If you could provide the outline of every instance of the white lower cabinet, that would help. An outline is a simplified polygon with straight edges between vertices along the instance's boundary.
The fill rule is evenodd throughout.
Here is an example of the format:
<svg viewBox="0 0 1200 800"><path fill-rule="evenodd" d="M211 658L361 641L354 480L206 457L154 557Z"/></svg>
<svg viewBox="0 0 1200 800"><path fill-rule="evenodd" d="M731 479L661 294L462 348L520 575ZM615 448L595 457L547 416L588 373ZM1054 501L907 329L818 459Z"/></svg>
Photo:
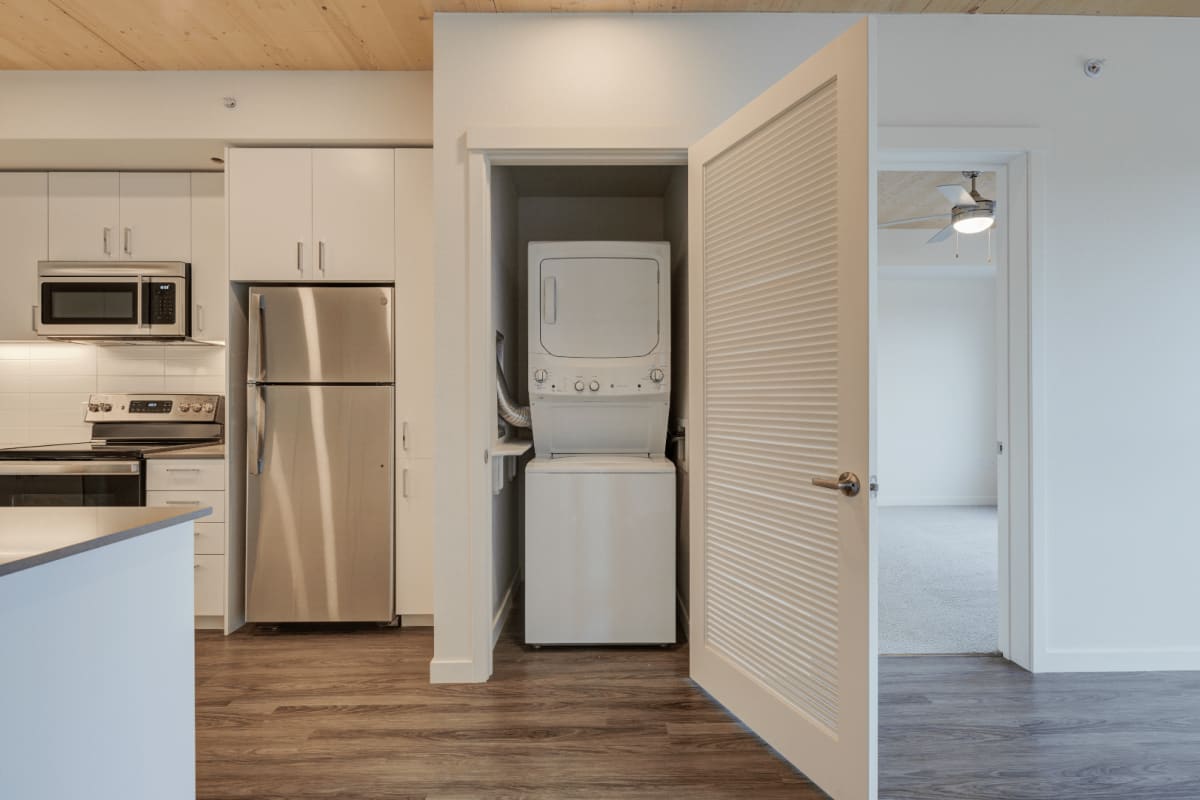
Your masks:
<svg viewBox="0 0 1200 800"><path fill-rule="evenodd" d="M433 459L401 459L397 469L396 554L396 613L400 615L433 615Z"/></svg>
<svg viewBox="0 0 1200 800"><path fill-rule="evenodd" d="M194 598L195 606L194 613L198 617L224 616L225 559L223 555L194 555Z"/></svg>
<svg viewBox="0 0 1200 800"><path fill-rule="evenodd" d="M151 458L147 459L147 480L146 505L154 507L167 506L210 506L213 513L194 522L194 563L195 615L197 624L213 625L213 617L223 621L226 610L226 526L225 461L220 459Z"/></svg>

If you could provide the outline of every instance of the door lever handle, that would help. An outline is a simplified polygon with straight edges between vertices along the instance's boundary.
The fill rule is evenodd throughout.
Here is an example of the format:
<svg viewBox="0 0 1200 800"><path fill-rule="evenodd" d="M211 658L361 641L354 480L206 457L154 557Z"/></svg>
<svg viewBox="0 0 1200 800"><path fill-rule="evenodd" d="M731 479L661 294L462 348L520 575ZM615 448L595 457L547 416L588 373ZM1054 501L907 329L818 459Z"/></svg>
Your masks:
<svg viewBox="0 0 1200 800"><path fill-rule="evenodd" d="M812 484L818 487L838 491L848 497L853 497L859 494L861 487L859 479L853 472L842 472L836 480L817 478L812 478Z"/></svg>

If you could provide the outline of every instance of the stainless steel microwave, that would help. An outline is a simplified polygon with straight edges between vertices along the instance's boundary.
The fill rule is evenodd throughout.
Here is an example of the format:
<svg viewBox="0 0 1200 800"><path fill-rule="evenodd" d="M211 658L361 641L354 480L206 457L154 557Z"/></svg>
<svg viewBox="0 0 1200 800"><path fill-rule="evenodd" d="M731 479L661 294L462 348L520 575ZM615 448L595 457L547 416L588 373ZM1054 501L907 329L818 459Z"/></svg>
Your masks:
<svg viewBox="0 0 1200 800"><path fill-rule="evenodd" d="M38 304L33 309L34 330L39 336L81 339L186 339L190 334L190 265L183 262L85 262L43 261L38 263Z"/></svg>

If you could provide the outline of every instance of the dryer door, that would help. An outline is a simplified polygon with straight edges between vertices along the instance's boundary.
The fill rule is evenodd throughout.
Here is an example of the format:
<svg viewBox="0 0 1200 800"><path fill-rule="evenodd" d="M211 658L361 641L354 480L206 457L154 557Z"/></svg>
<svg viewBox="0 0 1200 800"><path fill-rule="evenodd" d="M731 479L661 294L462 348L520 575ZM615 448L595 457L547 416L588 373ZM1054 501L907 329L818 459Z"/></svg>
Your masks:
<svg viewBox="0 0 1200 800"><path fill-rule="evenodd" d="M541 282L541 344L553 356L583 358L617 358L646 356L658 347L660 332L659 305L659 264L657 260L644 258L592 258L548 258L541 261L539 273Z"/></svg>

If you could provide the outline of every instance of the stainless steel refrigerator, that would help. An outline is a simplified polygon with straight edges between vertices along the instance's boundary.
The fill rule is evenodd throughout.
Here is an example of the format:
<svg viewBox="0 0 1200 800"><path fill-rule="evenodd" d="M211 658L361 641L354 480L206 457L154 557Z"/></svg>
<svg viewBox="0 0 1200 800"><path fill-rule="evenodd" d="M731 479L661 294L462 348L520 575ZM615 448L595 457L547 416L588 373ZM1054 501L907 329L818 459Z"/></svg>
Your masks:
<svg viewBox="0 0 1200 800"><path fill-rule="evenodd" d="M379 286L258 286L250 288L247 369L247 439L246 618L253 622L386 621L393 618L394 398L393 288Z"/></svg>

